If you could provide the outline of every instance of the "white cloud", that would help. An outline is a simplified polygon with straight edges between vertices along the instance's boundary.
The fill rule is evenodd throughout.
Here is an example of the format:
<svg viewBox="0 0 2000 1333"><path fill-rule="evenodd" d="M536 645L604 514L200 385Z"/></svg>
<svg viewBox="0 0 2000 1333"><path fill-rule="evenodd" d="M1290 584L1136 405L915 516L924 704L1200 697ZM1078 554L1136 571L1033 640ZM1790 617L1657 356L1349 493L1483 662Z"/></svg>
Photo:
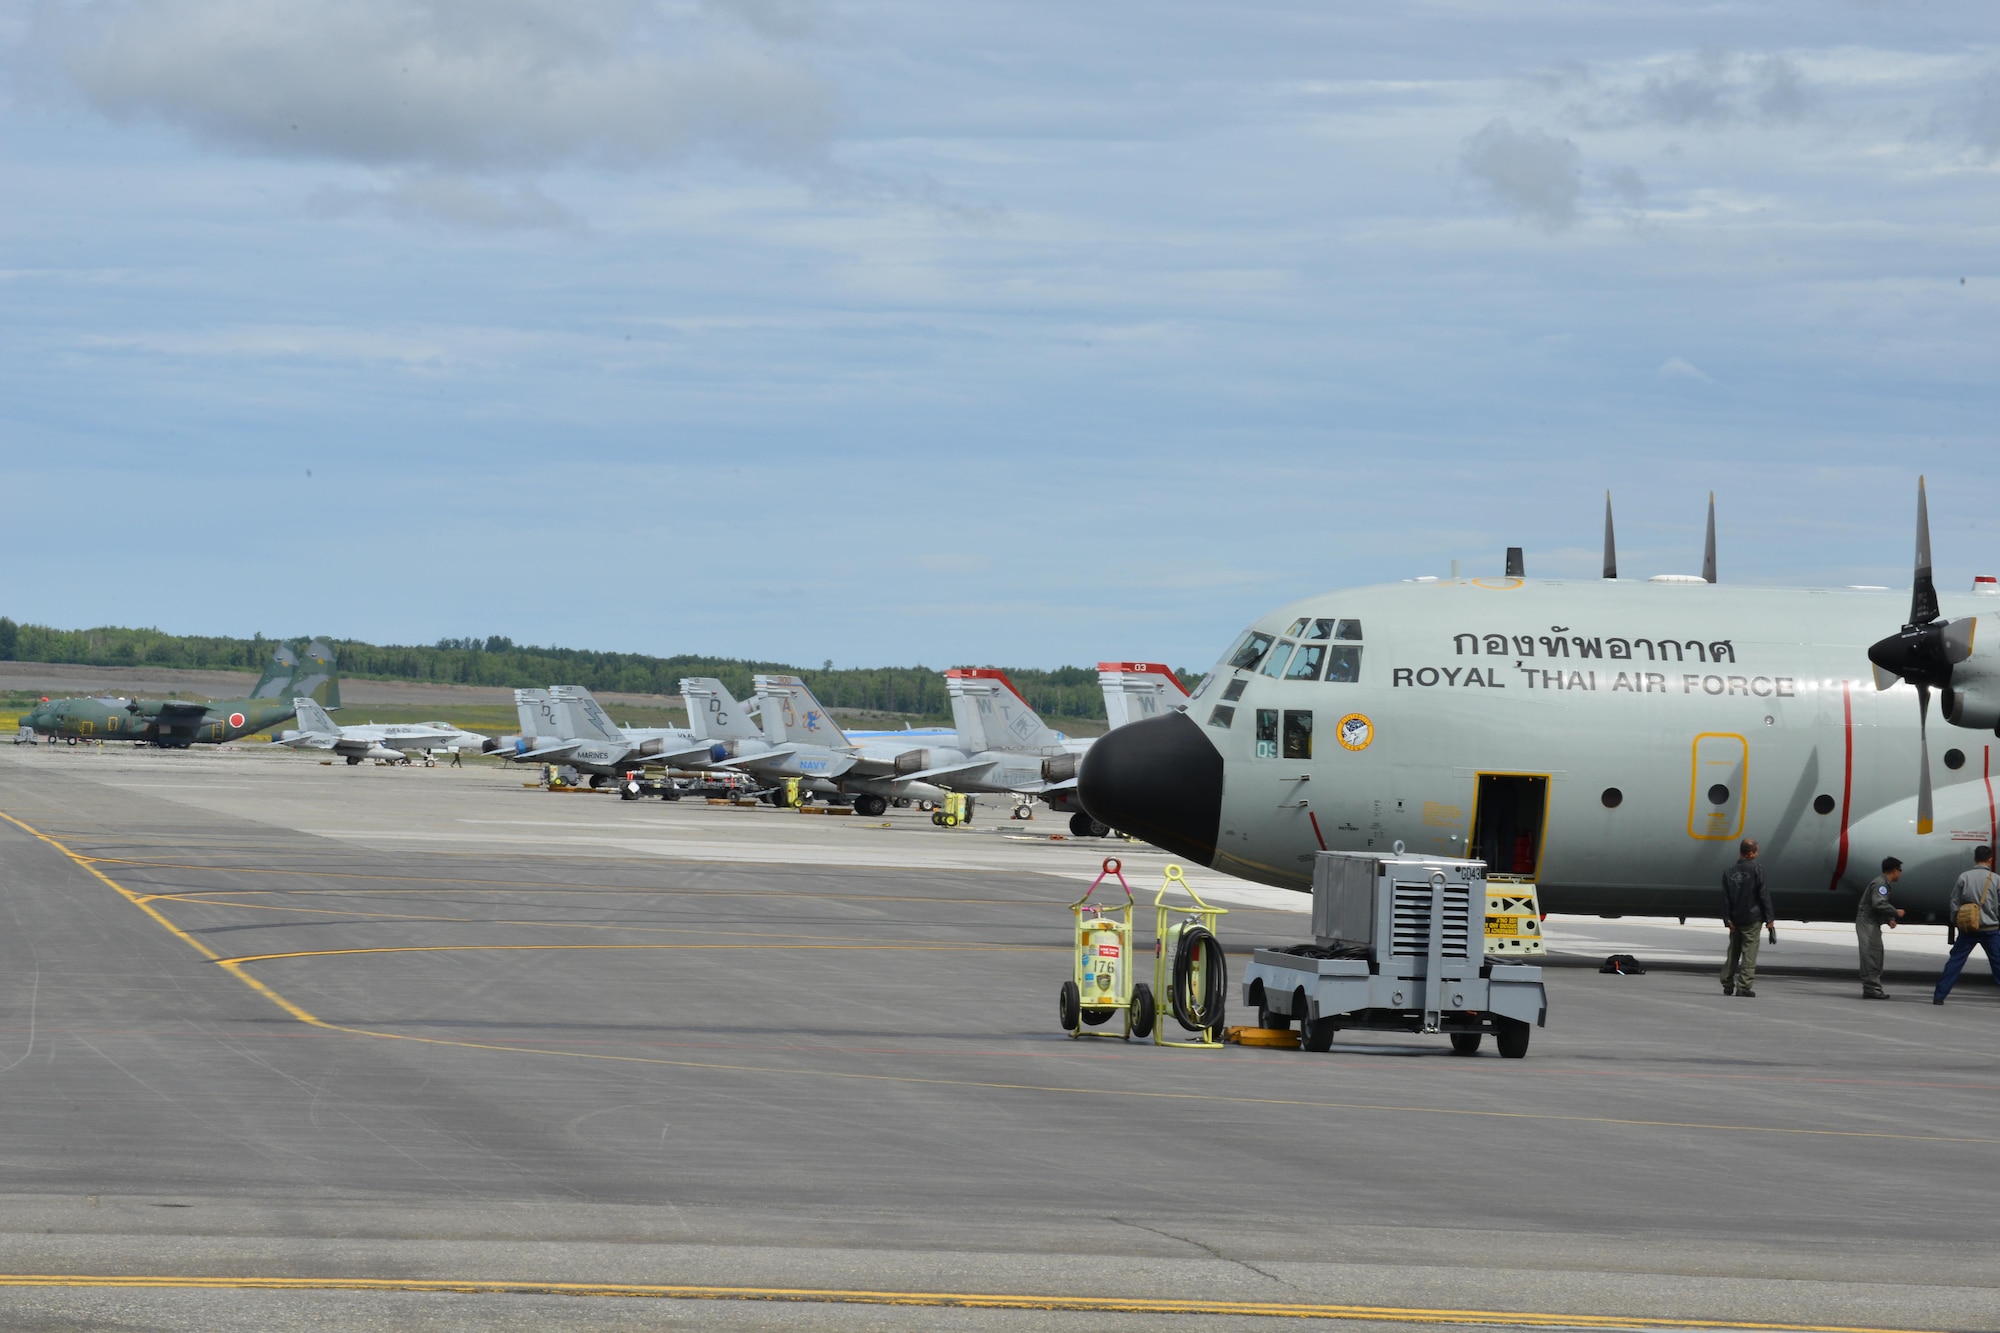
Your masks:
<svg viewBox="0 0 2000 1333"><path fill-rule="evenodd" d="M2000 156L2000 70L1986 74L1932 116L1929 127L1932 137L1958 141L1971 149L1981 158L1988 161Z"/></svg>
<svg viewBox="0 0 2000 1333"><path fill-rule="evenodd" d="M325 188L315 193L309 202L316 211L332 215L374 210L402 220L431 221L491 230L577 226L577 220L533 183L497 185L449 173L424 172L400 176L380 189Z"/></svg>
<svg viewBox="0 0 2000 1333"><path fill-rule="evenodd" d="M1638 66L1602 78L1582 66L1557 67L1537 76L1537 82L1552 92L1574 94L1565 111L1568 118L1586 129L1610 129L1649 124L1674 128L1717 129L1744 122L1786 122L1800 120L1814 108L1817 94L1798 65L1783 55L1756 56L1708 50L1643 62Z"/></svg>
<svg viewBox="0 0 2000 1333"><path fill-rule="evenodd" d="M1554 233L1577 220L1581 153L1571 140L1554 138L1537 128L1518 130L1503 116L1493 120L1463 143L1460 159L1461 171L1481 186L1498 205L1522 219L1537 224Z"/></svg>
<svg viewBox="0 0 2000 1333"><path fill-rule="evenodd" d="M1663 362L1656 373L1661 378L1665 379L1697 382L1705 384L1714 384L1713 378L1685 359L1675 356Z"/></svg>
<svg viewBox="0 0 2000 1333"><path fill-rule="evenodd" d="M158 121L221 145L265 154L444 172L529 171L580 163L631 169L714 149L756 164L812 171L824 165L837 114L831 87L799 57L759 38L758 30L798 25L802 7L777 0L670 14L635 0L583 6L548 0L300 0L128 0L89 0L77 8L52 12L35 41L91 105L114 119Z"/></svg>

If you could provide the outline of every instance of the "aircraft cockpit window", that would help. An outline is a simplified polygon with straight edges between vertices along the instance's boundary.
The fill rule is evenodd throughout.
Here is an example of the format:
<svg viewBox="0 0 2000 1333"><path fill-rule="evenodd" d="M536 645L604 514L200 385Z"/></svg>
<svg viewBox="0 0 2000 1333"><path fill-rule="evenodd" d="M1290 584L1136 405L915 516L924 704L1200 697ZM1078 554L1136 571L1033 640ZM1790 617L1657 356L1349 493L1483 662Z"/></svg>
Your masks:
<svg viewBox="0 0 2000 1333"><path fill-rule="evenodd" d="M1359 679L1362 651L1361 645L1337 645L1328 650L1328 663L1324 678L1329 683L1357 683Z"/></svg>
<svg viewBox="0 0 2000 1333"><path fill-rule="evenodd" d="M1255 752L1258 758L1278 758L1279 711L1272 709L1258 709L1256 713L1256 729Z"/></svg>
<svg viewBox="0 0 2000 1333"><path fill-rule="evenodd" d="M1296 638L1301 637L1309 622L1308 618L1302 618L1295 621L1285 633L1287 637Z"/></svg>
<svg viewBox="0 0 2000 1333"><path fill-rule="evenodd" d="M1360 642L1363 637L1361 621L1353 619L1345 619L1338 621L1334 636L1338 640L1354 642Z"/></svg>
<svg viewBox="0 0 2000 1333"><path fill-rule="evenodd" d="M1332 637L1334 627L1336 622L1332 619L1323 618L1313 621L1311 632L1306 637L1313 640L1326 640Z"/></svg>
<svg viewBox="0 0 2000 1333"><path fill-rule="evenodd" d="M1286 710L1283 715L1282 756L1287 759L1312 759L1312 739L1313 715L1311 711Z"/></svg>
<svg viewBox="0 0 2000 1333"><path fill-rule="evenodd" d="M1241 699L1248 682L1243 678L1239 677L1231 680L1224 690L1222 697L1225 702L1233 703Z"/></svg>
<svg viewBox="0 0 2000 1333"><path fill-rule="evenodd" d="M1218 705L1212 709L1208 721L1208 725L1221 729L1228 729L1233 723L1235 708L1229 705Z"/></svg>
<svg viewBox="0 0 2000 1333"><path fill-rule="evenodd" d="M1284 675L1286 680L1314 680L1318 678L1322 662L1327 649L1324 644L1308 643L1299 647Z"/></svg>
<svg viewBox="0 0 2000 1333"><path fill-rule="evenodd" d="M1272 677L1281 677L1284 673L1286 665L1294 646L1290 641L1280 641L1276 649L1272 651L1265 664L1262 674Z"/></svg>
<svg viewBox="0 0 2000 1333"><path fill-rule="evenodd" d="M1227 660L1227 666L1232 669L1254 670L1274 642L1273 636L1253 630L1247 633Z"/></svg>

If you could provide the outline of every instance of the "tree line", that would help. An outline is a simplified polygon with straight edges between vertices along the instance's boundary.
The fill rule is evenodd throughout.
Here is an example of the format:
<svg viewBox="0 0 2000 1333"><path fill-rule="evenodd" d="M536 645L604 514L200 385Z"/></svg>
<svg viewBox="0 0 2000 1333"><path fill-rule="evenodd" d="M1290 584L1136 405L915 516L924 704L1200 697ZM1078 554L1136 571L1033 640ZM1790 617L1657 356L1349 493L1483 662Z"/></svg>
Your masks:
<svg viewBox="0 0 2000 1333"><path fill-rule="evenodd" d="M342 674L355 677L516 688L569 683L604 692L677 695L681 677L695 675L718 677L740 699L751 695L753 674L795 674L806 680L820 700L830 707L939 716L949 714L949 700L939 671L924 666L838 669L695 655L664 656L520 645L502 635L483 639L445 638L427 646L383 645L327 638ZM279 641L259 634L250 638L176 635L149 628L100 627L73 631L17 622L0 615L0 660L261 672ZM1095 668L1065 667L1049 670L1008 667L1009 677L1037 711L1050 718L1104 718L1104 708ZM1191 689L1195 677L1179 673Z"/></svg>

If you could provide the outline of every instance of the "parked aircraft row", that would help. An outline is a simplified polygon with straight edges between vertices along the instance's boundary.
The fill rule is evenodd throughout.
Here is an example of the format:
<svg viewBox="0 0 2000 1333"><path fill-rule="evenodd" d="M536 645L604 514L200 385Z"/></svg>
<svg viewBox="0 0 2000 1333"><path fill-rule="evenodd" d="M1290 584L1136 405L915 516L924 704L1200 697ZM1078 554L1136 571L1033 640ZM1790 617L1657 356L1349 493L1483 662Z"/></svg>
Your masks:
<svg viewBox="0 0 2000 1333"><path fill-rule="evenodd" d="M690 721L688 728L635 729L618 727L584 688L567 686L515 691L522 732L494 748L505 760L564 764L600 784L644 767L744 773L765 786L796 779L805 791L853 801L858 813L878 816L892 802L943 800L947 791L1006 795L1022 806L1038 801L1072 816L1072 829L1080 834L1105 832L1076 804L1076 765L1092 741L1065 737L1044 723L1001 670L968 667L944 673L954 718L954 728L847 734L798 676L767 674L754 677L755 699L741 703L715 678L686 678L680 682ZM1149 662L1100 662L1100 682L1112 724L1160 714L1183 703L1188 694L1170 668Z"/></svg>

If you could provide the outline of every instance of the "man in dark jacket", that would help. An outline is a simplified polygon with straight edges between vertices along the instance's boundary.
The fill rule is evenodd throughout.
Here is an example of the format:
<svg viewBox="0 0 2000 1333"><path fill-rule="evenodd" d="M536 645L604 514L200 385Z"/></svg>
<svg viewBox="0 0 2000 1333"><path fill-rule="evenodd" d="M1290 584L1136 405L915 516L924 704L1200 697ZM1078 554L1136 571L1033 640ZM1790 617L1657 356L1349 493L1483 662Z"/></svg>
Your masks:
<svg viewBox="0 0 2000 1333"><path fill-rule="evenodd" d="M1894 857L1887 857L1881 863L1882 873L1866 886L1857 905L1856 927L1859 949L1859 968L1863 999L1886 1000L1891 998L1882 986L1884 952L1881 931L1885 925L1892 929L1906 913L1891 902L1891 888L1900 878L1902 862Z"/></svg>
<svg viewBox="0 0 2000 1333"><path fill-rule="evenodd" d="M1760 944L1759 931L1767 926L1775 943L1774 908L1756 861L1760 850L1755 839L1744 838L1739 845L1739 860L1722 876L1723 904L1723 923L1731 934L1721 983L1725 994L1754 999L1753 983Z"/></svg>
<svg viewBox="0 0 2000 1333"><path fill-rule="evenodd" d="M1960 929L1933 995L1933 1003L1941 1005L1954 986L1972 949L1978 946L1985 951L1996 985L2000 987L2000 876L1994 872L1994 847L1981 844L1974 851L1974 867L1959 877L1948 900L1947 908L1954 921L1961 907L1976 907L1977 922L1976 929Z"/></svg>

